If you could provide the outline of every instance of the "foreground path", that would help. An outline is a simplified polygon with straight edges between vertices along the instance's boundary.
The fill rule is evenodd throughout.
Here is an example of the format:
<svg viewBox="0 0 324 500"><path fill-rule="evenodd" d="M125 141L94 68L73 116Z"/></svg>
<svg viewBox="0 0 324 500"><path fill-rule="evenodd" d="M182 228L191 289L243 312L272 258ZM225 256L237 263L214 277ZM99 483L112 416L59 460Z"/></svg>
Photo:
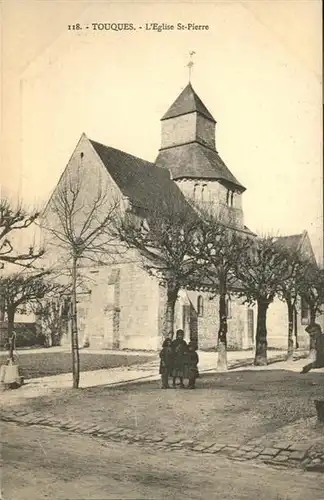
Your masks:
<svg viewBox="0 0 324 500"><path fill-rule="evenodd" d="M57 430L38 427L22 427L8 422L2 425L2 439L3 443L2 458L4 465L2 493L5 500L61 500L65 499L82 500L86 498L90 500L140 500L185 499L196 500L200 499L213 500L250 500L256 498L260 500L324 500L324 477L318 474L276 470L264 467L257 467L250 464L229 462L225 458L212 456L186 455L183 450L171 455L161 450L152 450L122 443L109 443L87 436L73 435Z"/></svg>

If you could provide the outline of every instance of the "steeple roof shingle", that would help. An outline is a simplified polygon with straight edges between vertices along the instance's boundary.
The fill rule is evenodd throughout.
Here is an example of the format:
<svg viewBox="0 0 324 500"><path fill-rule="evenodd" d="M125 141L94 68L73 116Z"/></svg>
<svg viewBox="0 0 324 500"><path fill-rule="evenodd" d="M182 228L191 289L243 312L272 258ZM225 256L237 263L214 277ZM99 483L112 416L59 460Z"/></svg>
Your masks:
<svg viewBox="0 0 324 500"><path fill-rule="evenodd" d="M208 110L194 90L190 82L189 83L180 94L162 118L161 121L194 112L200 113L201 115L215 123L216 122L212 115Z"/></svg>

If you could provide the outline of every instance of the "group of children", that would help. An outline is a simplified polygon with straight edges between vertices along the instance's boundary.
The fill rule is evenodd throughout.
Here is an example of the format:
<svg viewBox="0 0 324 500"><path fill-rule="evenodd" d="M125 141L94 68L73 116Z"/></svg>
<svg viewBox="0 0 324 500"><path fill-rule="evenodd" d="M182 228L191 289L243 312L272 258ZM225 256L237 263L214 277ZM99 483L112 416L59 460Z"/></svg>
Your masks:
<svg viewBox="0 0 324 500"><path fill-rule="evenodd" d="M176 339L172 341L170 338L164 340L160 354L160 371L163 390L169 388L169 377L172 377L173 387L174 389L176 386L177 377L180 381L180 388L185 388L184 379L188 379L188 388L194 390L196 379L199 375L198 368L199 358L197 352L197 343L191 340L188 345L184 339L184 334L183 330L177 330L176 335Z"/></svg>

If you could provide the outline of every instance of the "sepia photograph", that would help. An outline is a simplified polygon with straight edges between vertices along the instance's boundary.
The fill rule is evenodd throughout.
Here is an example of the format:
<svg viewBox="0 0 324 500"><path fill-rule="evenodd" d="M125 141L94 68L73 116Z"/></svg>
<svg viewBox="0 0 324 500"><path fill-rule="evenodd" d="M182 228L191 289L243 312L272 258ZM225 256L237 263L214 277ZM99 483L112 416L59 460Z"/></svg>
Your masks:
<svg viewBox="0 0 324 500"><path fill-rule="evenodd" d="M0 263L0 334L1 500L245 500L324 500L324 283L323 180L322 1L314 0L111 1L107 0L1 0L0 5L1 34Z"/></svg>

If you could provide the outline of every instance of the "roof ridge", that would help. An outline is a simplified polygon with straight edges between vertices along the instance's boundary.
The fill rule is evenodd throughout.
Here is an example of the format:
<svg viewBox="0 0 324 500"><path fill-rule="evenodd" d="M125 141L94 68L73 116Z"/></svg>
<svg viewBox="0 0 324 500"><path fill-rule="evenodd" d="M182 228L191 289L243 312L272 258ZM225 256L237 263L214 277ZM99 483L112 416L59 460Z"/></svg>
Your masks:
<svg viewBox="0 0 324 500"><path fill-rule="evenodd" d="M289 234L289 235L278 236L278 238L289 238L298 236L301 237L304 235L304 231L300 233Z"/></svg>
<svg viewBox="0 0 324 500"><path fill-rule="evenodd" d="M215 121L211 113L208 109L206 105L204 104L202 100L196 92L192 86L191 85L191 89L192 89L195 102L196 106L198 107L202 106L207 112L210 117L208 116L206 116L206 112L198 111L202 114L209 119L212 117L214 121Z"/></svg>
<svg viewBox="0 0 324 500"><path fill-rule="evenodd" d="M220 163L226 173L227 170L231 175L233 178L235 182L228 180L227 181L228 182L232 184L235 184L237 187L244 188L245 191L245 188L234 175L227 166L225 162L220 155L216 150L216 149L213 150L204 145L202 145L206 147L207 151L201 150L203 151L201 151L205 158L209 161L208 154L210 151L215 154L216 154L218 159L219 159ZM225 182L226 182L226 178L225 180L224 178Z"/></svg>
<svg viewBox="0 0 324 500"><path fill-rule="evenodd" d="M138 156L136 156L123 150L110 146L107 145L89 138L88 138L91 143L92 144L96 144L103 147L107 149L113 150L126 155L133 158L157 167L154 162L150 162L150 161L145 159Z"/></svg>

